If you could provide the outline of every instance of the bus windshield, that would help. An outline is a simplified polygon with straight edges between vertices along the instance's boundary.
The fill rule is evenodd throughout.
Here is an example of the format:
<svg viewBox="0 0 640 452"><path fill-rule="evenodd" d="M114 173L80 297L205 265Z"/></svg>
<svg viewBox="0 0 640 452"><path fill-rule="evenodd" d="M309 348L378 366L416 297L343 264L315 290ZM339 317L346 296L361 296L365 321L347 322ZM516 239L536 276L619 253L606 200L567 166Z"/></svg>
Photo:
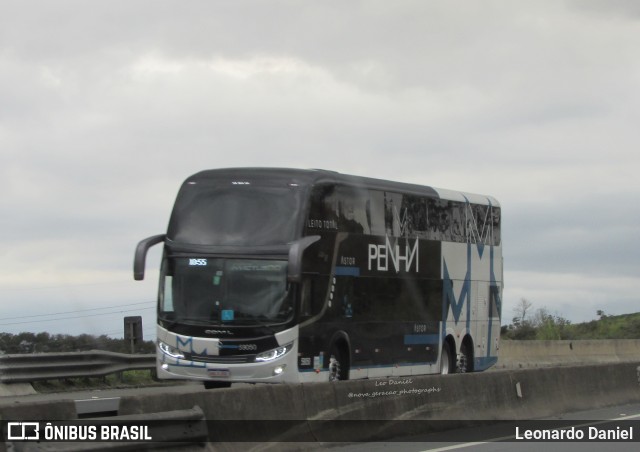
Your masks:
<svg viewBox="0 0 640 452"><path fill-rule="evenodd" d="M162 265L159 301L159 317L166 321L205 325L240 325L277 324L285 322L293 316L292 300L288 290L287 275L287 261L279 260L236 259L213 258L166 257Z"/></svg>
<svg viewBox="0 0 640 452"><path fill-rule="evenodd" d="M168 238L177 243L201 245L251 246L285 244L294 240L299 233L295 219L299 217L302 206L301 189L294 185L260 186L247 183L234 182L228 184L200 181L183 185L176 201L169 225Z"/></svg>

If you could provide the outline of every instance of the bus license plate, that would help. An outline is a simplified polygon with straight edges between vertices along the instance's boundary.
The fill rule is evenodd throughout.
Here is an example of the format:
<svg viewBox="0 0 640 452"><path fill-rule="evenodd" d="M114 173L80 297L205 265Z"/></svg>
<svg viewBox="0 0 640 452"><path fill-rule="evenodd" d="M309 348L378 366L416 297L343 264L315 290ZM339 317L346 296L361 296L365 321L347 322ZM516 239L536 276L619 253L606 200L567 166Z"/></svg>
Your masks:
<svg viewBox="0 0 640 452"><path fill-rule="evenodd" d="M225 377L225 378L230 376L230 371L227 369L208 369L208 375L211 377Z"/></svg>

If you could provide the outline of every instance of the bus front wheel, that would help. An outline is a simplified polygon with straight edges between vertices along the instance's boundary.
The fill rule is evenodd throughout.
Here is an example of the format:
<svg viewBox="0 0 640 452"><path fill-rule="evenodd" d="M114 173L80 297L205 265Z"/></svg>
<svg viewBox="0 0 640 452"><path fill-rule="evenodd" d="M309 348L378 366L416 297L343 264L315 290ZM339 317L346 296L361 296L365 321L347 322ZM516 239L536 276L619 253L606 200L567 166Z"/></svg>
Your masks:
<svg viewBox="0 0 640 452"><path fill-rule="evenodd" d="M331 348L329 364L329 381L333 381L346 380L347 378L348 372L346 356L343 348L335 345Z"/></svg>

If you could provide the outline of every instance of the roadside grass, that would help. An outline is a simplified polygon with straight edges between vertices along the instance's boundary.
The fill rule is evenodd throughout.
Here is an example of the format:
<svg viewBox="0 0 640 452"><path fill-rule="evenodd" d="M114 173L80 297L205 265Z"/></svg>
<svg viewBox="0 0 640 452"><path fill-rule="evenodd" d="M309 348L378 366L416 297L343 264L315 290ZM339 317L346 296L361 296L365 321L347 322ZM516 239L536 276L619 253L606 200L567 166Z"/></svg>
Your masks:
<svg viewBox="0 0 640 452"><path fill-rule="evenodd" d="M31 384L38 393L52 393L82 390L101 389L127 388L160 386L172 386L184 384L184 381L178 380L167 380L161 381L153 378L150 370L129 370L112 374L102 377L87 377L38 381Z"/></svg>

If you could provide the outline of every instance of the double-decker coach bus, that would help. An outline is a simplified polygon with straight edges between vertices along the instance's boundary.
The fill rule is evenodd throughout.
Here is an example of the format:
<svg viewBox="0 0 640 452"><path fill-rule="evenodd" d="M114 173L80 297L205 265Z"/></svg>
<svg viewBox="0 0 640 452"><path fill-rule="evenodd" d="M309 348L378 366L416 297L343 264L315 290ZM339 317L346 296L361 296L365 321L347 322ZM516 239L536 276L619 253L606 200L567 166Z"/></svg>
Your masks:
<svg viewBox="0 0 640 452"><path fill-rule="evenodd" d="M502 291L501 211L498 202L492 197L316 170L248 168L203 171L186 179L177 196L166 234L153 236L139 242L134 261L134 278L143 279L147 249L156 244L163 243L157 311L157 372L159 377L203 380L206 387L228 386L233 382L303 382L485 370L497 361Z"/></svg>

